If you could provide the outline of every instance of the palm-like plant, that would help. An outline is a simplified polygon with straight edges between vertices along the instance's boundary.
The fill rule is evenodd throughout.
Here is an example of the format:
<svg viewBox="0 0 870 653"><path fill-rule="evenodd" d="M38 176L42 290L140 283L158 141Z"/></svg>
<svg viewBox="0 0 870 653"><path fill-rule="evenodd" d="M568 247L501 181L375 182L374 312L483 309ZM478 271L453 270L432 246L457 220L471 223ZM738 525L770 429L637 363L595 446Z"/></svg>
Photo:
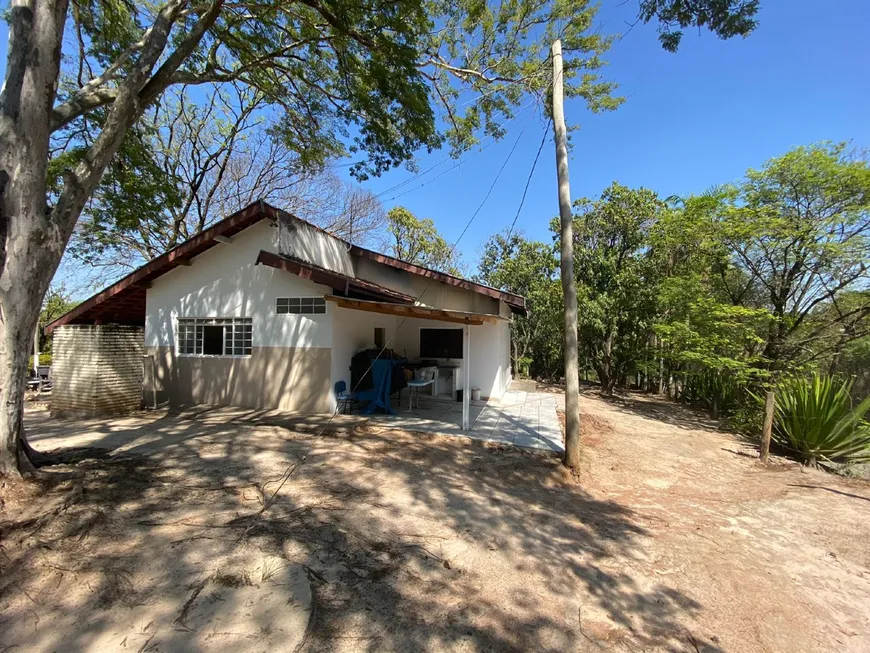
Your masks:
<svg viewBox="0 0 870 653"><path fill-rule="evenodd" d="M806 464L815 467L820 464L870 462L870 425L863 419L870 409L870 395L853 408L850 393L852 382L814 374L810 378L792 377L780 381L776 388L776 404L772 439L786 450L798 456ZM756 400L763 404L764 398L755 396Z"/></svg>

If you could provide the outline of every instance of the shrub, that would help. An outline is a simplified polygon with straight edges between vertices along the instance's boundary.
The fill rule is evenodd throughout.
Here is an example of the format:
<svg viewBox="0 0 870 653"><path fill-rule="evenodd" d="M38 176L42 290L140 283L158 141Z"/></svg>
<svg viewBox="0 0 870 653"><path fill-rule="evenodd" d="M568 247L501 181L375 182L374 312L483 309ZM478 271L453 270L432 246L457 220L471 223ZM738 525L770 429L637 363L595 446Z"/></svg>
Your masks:
<svg viewBox="0 0 870 653"><path fill-rule="evenodd" d="M776 387L776 405L772 438L774 442L809 465L840 463L857 463L870 461L870 424L864 421L864 417L870 409L870 395L853 408L850 396L851 382L814 374L808 378L794 377L781 380ZM764 398L754 395L757 401L763 405Z"/></svg>
<svg viewBox="0 0 870 653"><path fill-rule="evenodd" d="M39 365L46 365L50 366L52 361L52 357L51 353L40 353L39 360ZM33 356L31 355L29 359L29 366L32 370L33 364Z"/></svg>

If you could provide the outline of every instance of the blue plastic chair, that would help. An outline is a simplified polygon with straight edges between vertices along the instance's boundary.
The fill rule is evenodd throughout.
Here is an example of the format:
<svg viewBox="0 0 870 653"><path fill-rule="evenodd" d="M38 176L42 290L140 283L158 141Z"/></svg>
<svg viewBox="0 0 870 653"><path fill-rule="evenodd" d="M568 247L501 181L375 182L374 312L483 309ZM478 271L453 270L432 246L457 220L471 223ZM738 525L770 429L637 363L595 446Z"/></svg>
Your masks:
<svg viewBox="0 0 870 653"><path fill-rule="evenodd" d="M334 390L339 413L345 412L350 405L351 411L354 404L358 403L357 397L356 393L347 392L347 384L343 379L335 383Z"/></svg>

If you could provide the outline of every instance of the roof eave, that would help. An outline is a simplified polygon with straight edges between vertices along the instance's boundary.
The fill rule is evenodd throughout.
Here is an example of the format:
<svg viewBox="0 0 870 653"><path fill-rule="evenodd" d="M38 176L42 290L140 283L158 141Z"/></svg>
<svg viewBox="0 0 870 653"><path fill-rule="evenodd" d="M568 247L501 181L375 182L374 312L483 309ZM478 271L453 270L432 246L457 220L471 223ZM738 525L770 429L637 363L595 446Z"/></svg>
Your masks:
<svg viewBox="0 0 870 653"><path fill-rule="evenodd" d="M57 327L72 323L101 304L129 288L146 284L179 266L189 265L190 259L220 244L214 237L237 233L267 217L275 210L260 199L216 223L209 228L135 270L125 277L87 299L70 311L45 326L43 331L48 335Z"/></svg>

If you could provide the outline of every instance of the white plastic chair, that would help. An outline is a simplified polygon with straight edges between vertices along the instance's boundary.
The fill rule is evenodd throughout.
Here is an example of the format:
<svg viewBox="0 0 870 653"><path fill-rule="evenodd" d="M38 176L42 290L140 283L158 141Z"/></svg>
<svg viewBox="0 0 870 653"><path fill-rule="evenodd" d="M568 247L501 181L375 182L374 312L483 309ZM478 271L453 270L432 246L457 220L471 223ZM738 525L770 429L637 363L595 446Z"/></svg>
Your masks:
<svg viewBox="0 0 870 653"><path fill-rule="evenodd" d="M437 377L437 367L424 367L416 370L414 379L407 382L409 389L409 411L414 409L412 404L414 393L414 389L416 389L417 401L417 406L419 409L419 392L420 388L429 386L434 384Z"/></svg>

